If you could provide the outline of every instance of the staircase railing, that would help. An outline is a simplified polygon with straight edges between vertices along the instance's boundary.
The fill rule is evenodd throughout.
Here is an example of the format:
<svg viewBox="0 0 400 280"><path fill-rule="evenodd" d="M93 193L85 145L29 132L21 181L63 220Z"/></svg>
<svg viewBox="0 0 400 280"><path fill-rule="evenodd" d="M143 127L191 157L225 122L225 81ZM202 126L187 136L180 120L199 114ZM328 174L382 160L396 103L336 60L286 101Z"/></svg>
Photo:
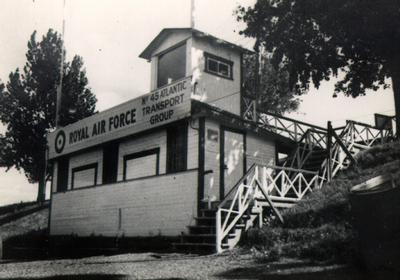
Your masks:
<svg viewBox="0 0 400 280"><path fill-rule="evenodd" d="M271 201L277 199L280 201L286 200L291 202L295 202L299 200L308 192L318 185L319 178L317 172L311 172L304 170L298 170L282 167L253 165L249 170L231 190L224 199L218 206L216 219L217 251L221 252L225 249L232 249L240 239L237 237L229 241L229 234L233 232L240 235L242 231L246 231L254 222L258 216L260 226L262 226L263 207L269 206L275 208ZM236 227L246 213L249 217L249 221L240 229ZM293 178L289 178L288 172L297 171L297 175Z"/></svg>
<svg viewBox="0 0 400 280"><path fill-rule="evenodd" d="M310 128L306 132L301 138L297 144L297 146L293 154L288 158L291 160L286 160L283 165L285 167L289 167L298 169L302 169L307 160L315 150L325 150L327 147L327 133L324 131L317 130Z"/></svg>
<svg viewBox="0 0 400 280"><path fill-rule="evenodd" d="M388 142L389 138L393 136L392 131L387 129L380 129L367 124L357 122L348 120L346 126L350 128L347 133L342 136L343 141L353 143L355 148L363 149L367 149L374 145L379 144L383 144Z"/></svg>
<svg viewBox="0 0 400 280"><path fill-rule="evenodd" d="M333 130L333 140L332 145L328 145L328 156L321 165L320 174L322 178L320 188L325 181L330 181L337 173L340 170L348 167L351 162L355 163L354 156L360 151L368 149L374 145L386 143L393 136L391 130L385 129L380 129L367 124L357 122L348 120L345 126ZM329 127L328 129L328 139L330 136ZM327 142L330 142L329 138Z"/></svg>
<svg viewBox="0 0 400 280"><path fill-rule="evenodd" d="M273 166L264 166L262 169L262 181L271 199L274 200L296 202L302 199L305 194L311 191L319 186L319 179L318 172L314 172L306 170Z"/></svg>
<svg viewBox="0 0 400 280"><path fill-rule="evenodd" d="M258 176L258 168L256 168L256 165L252 165L248 171L230 191L225 197L223 201L219 204L217 210L216 221L217 251L220 252L223 250L222 245L222 241L227 237L229 233L242 217L249 207L253 199L254 190L256 185L256 181Z"/></svg>
<svg viewBox="0 0 400 280"><path fill-rule="evenodd" d="M275 133L286 137L294 141L298 142L309 129L316 131L326 131L325 128L310 124L300 121L289 118L271 113L259 113L258 119L259 125L263 128L271 131Z"/></svg>
<svg viewBox="0 0 400 280"><path fill-rule="evenodd" d="M258 111L256 107L254 98L250 97L243 96L242 99L244 108L242 115L244 119L250 120L258 123L263 128L271 131L275 133L286 137L298 142L309 129L313 129L317 131L326 131L325 128L314 125L304 122L293 119L276 114L270 112L266 113Z"/></svg>

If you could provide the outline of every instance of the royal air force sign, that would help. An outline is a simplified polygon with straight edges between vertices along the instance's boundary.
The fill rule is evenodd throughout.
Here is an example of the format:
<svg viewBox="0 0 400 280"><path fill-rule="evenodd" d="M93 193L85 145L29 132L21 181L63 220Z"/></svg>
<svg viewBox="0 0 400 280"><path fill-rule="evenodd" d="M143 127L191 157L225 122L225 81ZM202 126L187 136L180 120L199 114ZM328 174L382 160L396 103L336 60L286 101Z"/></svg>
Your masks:
<svg viewBox="0 0 400 280"><path fill-rule="evenodd" d="M59 130L56 135L55 142L54 144L56 153L62 153L63 150L65 146L66 140L65 132L63 130Z"/></svg>
<svg viewBox="0 0 400 280"><path fill-rule="evenodd" d="M48 143L50 144L49 155L49 159L65 154L113 140L168 123L180 119L190 116L191 78L189 77L178 81L145 95L84 119L55 131L48 135Z"/></svg>

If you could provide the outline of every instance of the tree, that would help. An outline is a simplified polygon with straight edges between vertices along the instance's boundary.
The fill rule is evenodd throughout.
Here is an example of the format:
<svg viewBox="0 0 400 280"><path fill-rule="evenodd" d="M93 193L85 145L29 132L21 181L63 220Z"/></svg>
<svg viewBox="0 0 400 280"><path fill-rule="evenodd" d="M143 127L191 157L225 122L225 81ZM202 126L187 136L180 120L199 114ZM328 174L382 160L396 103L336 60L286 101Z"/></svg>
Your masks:
<svg viewBox="0 0 400 280"><path fill-rule="evenodd" d="M296 92L290 89L289 84L289 74L281 68L276 69L272 65L266 53L261 53L259 60L257 64L257 55L244 55L244 69L243 73L244 87L244 95L258 101L257 102L257 110L267 112L271 112L277 114L281 114L294 111L298 108L300 102L298 98L295 97Z"/></svg>
<svg viewBox="0 0 400 280"><path fill-rule="evenodd" d="M43 201L45 197L45 188L46 180L50 175L49 170L46 166L46 139L47 133L55 128L56 100L56 92L60 79L61 52L63 43L59 34L50 29L40 42L36 42L36 31L32 34L28 43L27 60L22 72L18 68L10 73L6 88L1 83L0 90L0 121L7 127L4 135L0 135L0 166L8 168L14 167L19 170L23 170L30 183L38 183L38 201ZM63 62L63 70L62 107L60 113L60 125L66 125L93 114L95 110L96 98L88 86L88 82L81 57L75 55L71 62Z"/></svg>
<svg viewBox="0 0 400 280"><path fill-rule="evenodd" d="M355 97L366 94L367 89L376 90L381 87L388 88L387 79L391 78L394 94L397 132L400 126L400 2L396 0L384 0L380 1L366 0L258 0L254 7L239 7L237 11L238 20L244 22L248 25L241 33L247 36L256 38L265 49L272 54L271 62L276 68L279 64L290 73L290 86L297 91L307 90L312 82L317 89L322 81L343 73L335 86L335 93L342 92L346 95Z"/></svg>

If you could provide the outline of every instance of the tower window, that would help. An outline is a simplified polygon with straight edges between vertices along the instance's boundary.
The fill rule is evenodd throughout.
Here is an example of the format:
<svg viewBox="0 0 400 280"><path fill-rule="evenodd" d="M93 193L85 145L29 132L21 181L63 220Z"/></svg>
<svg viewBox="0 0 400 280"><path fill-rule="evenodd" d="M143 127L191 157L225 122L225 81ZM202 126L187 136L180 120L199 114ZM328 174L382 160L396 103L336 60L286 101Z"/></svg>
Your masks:
<svg viewBox="0 0 400 280"><path fill-rule="evenodd" d="M233 71L232 73L233 65L233 61L228 60L205 52L204 54L205 58L205 72L221 77L228 79L232 79L233 81Z"/></svg>
<svg viewBox="0 0 400 280"><path fill-rule="evenodd" d="M168 84L172 82L185 77L186 73L186 43L167 51L162 54L158 56L157 83L158 88Z"/></svg>

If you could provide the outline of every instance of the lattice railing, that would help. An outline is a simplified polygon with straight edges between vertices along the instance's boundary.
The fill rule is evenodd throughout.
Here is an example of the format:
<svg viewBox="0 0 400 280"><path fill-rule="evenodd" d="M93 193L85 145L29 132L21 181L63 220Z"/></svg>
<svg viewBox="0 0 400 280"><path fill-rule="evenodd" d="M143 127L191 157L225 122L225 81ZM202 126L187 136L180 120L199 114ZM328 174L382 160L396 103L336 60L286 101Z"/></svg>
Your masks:
<svg viewBox="0 0 400 280"><path fill-rule="evenodd" d="M279 199L280 201L285 200L296 202L302 199L305 194L309 192L314 188L318 187L319 177L318 172L314 172L306 170L289 168L281 167L275 167L263 167L262 171L263 171L262 175L264 184L271 199Z"/></svg>
<svg viewBox="0 0 400 280"><path fill-rule="evenodd" d="M298 169L302 169L304 165L310 157L315 151L319 151L327 149L327 135L326 131L311 129L310 127L302 137L297 144L297 147L293 154L289 159L284 162L283 167L289 167Z"/></svg>
<svg viewBox="0 0 400 280"><path fill-rule="evenodd" d="M360 151L368 149L374 145L387 143L393 136L392 131L387 129L380 129L366 124L353 121L347 121L345 127L336 128L330 133L328 128L328 137L333 136L332 142L330 147L327 148L330 150L329 157L321 164L320 174L322 178L321 185L322 187L323 182L327 180L331 180L340 170L348 167L351 162L355 162L353 157Z"/></svg>
<svg viewBox="0 0 400 280"><path fill-rule="evenodd" d="M272 131L277 134L287 137L297 142L298 142L309 129L312 129L316 131L326 131L326 129L322 127L317 126L286 117L276 114L268 112L268 113L259 112L256 107L256 101L250 97L242 97L243 106L242 113L242 118L256 122L263 128Z"/></svg>
<svg viewBox="0 0 400 280"><path fill-rule="evenodd" d="M267 205L275 210L272 199L286 200L293 202L300 200L303 196L317 186L319 178L317 173L303 170L296 170L282 167L253 165L249 170L227 195L222 202L218 205L216 221L217 251L221 252L226 249L230 249L234 247L239 240L241 233L251 227L256 220L256 218L262 226L263 207ZM289 178L288 172L297 171L297 175L293 178ZM245 215L247 215L246 221L242 221ZM233 235L232 239L229 235Z"/></svg>

